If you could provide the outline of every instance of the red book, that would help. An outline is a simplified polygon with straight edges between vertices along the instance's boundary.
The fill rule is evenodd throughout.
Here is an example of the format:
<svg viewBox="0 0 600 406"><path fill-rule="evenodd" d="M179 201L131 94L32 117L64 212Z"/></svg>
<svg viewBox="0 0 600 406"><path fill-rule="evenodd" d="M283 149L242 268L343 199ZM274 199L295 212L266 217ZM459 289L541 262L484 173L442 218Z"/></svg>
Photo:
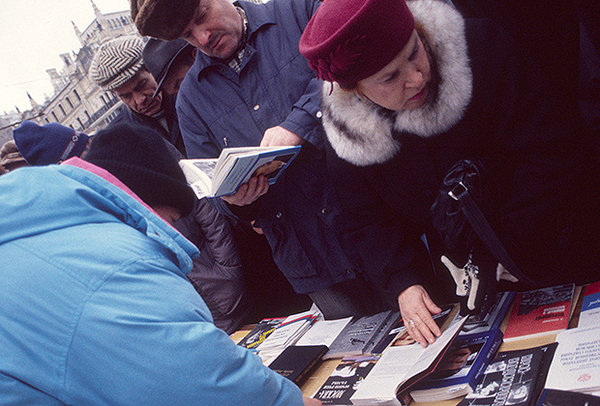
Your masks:
<svg viewBox="0 0 600 406"><path fill-rule="evenodd" d="M569 322L570 312L574 295L574 283L556 286L518 293L515 298L509 318L504 336L504 342L509 341L556 333L567 328Z"/></svg>

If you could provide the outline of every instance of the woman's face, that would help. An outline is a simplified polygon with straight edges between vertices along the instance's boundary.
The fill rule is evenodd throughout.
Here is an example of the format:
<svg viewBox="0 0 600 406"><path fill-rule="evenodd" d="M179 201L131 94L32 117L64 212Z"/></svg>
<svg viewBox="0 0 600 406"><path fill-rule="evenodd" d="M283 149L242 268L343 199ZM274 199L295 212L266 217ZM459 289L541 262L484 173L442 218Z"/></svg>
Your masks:
<svg viewBox="0 0 600 406"><path fill-rule="evenodd" d="M411 37L406 45L390 63L373 75L358 82L357 90L372 101L381 106L394 111L419 108L424 104L431 89L431 68L426 49L417 32L413 30Z"/></svg>

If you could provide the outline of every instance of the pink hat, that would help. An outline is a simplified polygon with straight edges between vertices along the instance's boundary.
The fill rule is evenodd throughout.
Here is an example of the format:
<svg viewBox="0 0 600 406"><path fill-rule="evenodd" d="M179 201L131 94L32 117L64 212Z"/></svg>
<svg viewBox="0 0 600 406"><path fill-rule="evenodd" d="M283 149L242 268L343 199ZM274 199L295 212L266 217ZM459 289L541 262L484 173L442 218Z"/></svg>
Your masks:
<svg viewBox="0 0 600 406"><path fill-rule="evenodd" d="M349 85L372 75L388 64L404 47L408 41L414 28L414 19L404 0L324 0L307 25L299 44L300 52L307 58L312 69L316 71L318 77L324 80Z"/></svg>

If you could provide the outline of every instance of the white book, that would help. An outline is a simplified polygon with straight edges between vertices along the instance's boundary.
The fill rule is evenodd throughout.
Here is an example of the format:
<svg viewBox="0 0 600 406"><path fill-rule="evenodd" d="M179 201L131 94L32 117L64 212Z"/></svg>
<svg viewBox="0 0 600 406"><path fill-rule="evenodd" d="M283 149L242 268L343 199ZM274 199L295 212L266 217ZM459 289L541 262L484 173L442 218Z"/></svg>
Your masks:
<svg viewBox="0 0 600 406"><path fill-rule="evenodd" d="M223 149L218 159L181 159L179 164L183 171L187 181L199 198L208 197L218 197L235 193L241 185L248 182L252 176L265 175L270 185L274 184L284 170L298 154L301 148L300 146L281 146L279 147L253 147L227 148Z"/></svg>
<svg viewBox="0 0 600 406"><path fill-rule="evenodd" d="M595 392L600 391L600 327L592 327L590 328L577 328L563 331L557 335L558 346L554 355L546 382L546 388L571 391L586 392Z"/></svg>

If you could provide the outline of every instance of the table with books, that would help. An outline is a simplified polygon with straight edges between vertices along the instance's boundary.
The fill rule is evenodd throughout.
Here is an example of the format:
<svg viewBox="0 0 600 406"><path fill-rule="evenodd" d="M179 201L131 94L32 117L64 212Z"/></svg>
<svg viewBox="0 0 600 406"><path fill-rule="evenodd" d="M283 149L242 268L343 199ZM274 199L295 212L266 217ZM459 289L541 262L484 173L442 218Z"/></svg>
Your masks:
<svg viewBox="0 0 600 406"><path fill-rule="evenodd" d="M297 383L305 395L321 399L323 404L394 405L474 406L493 405L600 405L600 380L600 282L583 287L564 285L520 293L501 292L493 303L479 315L461 318L458 314L458 305L445 307L436 320L444 332L434 344L425 349L410 339L397 312L385 312L364 318L324 321L315 306L306 312L283 318L264 319L233 334L232 338L240 345L256 350L266 365Z"/></svg>

